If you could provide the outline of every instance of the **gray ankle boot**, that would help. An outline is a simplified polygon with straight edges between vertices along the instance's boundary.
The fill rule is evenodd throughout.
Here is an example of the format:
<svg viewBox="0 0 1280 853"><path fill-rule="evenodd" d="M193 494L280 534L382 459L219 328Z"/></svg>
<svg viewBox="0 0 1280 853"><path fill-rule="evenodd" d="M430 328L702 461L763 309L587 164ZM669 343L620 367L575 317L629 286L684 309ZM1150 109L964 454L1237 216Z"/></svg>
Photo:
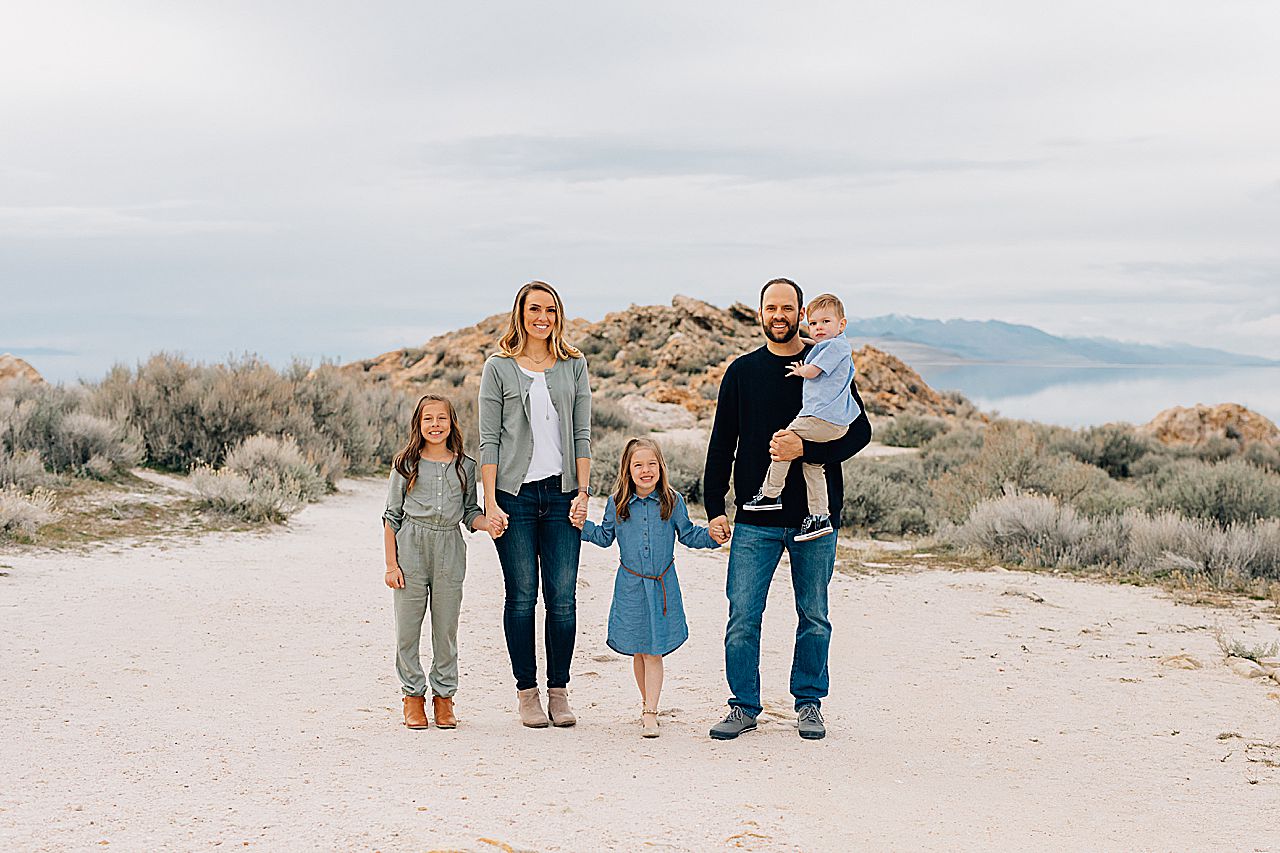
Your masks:
<svg viewBox="0 0 1280 853"><path fill-rule="evenodd" d="M557 727L566 727L575 725L577 721L569 705L567 695L567 688L548 688L548 710L553 724Z"/></svg>
<svg viewBox="0 0 1280 853"><path fill-rule="evenodd" d="M545 728L551 723L541 705L539 691L537 687L517 691L520 718L523 725L527 727L538 728Z"/></svg>

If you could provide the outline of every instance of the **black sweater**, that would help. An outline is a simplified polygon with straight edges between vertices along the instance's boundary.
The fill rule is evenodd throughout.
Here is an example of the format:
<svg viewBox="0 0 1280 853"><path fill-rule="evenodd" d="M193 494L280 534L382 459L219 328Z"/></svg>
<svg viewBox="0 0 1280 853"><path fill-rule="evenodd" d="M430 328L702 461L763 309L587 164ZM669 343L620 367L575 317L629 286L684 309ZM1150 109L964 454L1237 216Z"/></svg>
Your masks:
<svg viewBox="0 0 1280 853"><path fill-rule="evenodd" d="M785 429L802 408L802 378L785 376L789 363L805 358L812 346L793 356L776 356L764 346L731 362L722 381L704 471L704 504L709 519L724 515L731 469L737 507L754 497L762 485L770 462L769 444L774 432ZM843 479L840 463L854 455L870 441L871 429L865 409L855 384L852 389L854 398L862 411L843 438L823 443L804 441L804 457L793 461L782 496L782 510L758 511L737 519L755 525L775 527L799 527L808 510L801 461L824 463L832 522L838 526L843 499Z"/></svg>

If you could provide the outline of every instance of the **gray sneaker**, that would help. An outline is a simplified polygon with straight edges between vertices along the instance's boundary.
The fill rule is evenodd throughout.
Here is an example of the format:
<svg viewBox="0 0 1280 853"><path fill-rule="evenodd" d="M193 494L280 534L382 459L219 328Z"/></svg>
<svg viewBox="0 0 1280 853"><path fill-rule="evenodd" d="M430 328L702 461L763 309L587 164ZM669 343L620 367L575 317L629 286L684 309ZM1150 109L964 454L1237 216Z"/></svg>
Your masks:
<svg viewBox="0 0 1280 853"><path fill-rule="evenodd" d="M753 731L757 728L756 717L750 716L739 707L733 705L725 718L710 729L710 738L723 740L736 738L744 732Z"/></svg>
<svg viewBox="0 0 1280 853"><path fill-rule="evenodd" d="M823 718L818 705L807 704L800 707L797 712L797 726L800 737L807 739L821 739L825 737L826 731Z"/></svg>

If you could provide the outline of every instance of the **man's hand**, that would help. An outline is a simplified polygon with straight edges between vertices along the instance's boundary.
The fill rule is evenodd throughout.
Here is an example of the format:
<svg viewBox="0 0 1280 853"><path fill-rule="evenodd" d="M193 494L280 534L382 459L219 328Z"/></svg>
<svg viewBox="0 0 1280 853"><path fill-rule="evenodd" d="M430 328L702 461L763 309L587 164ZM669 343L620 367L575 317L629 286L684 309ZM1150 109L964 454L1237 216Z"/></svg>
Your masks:
<svg viewBox="0 0 1280 853"><path fill-rule="evenodd" d="M723 544L731 539L731 526L726 515L721 515L709 521L708 526L709 532L713 539L719 544Z"/></svg>
<svg viewBox="0 0 1280 853"><path fill-rule="evenodd" d="M770 443L770 456L772 461L792 461L802 456L804 451L802 439L792 431L782 430L773 434Z"/></svg>

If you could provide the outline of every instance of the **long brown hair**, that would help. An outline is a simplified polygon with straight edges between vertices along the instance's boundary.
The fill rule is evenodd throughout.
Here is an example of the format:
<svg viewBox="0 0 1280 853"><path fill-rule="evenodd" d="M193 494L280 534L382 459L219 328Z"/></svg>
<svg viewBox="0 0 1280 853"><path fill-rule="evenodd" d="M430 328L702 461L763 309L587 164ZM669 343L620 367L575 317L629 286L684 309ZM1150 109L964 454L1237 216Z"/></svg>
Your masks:
<svg viewBox="0 0 1280 853"><path fill-rule="evenodd" d="M512 358L522 354L527 344L527 336L523 315L528 295L535 290L547 293L552 297L556 311L556 316L552 327L549 344L551 353L559 360L581 357L582 353L563 339L565 319L563 304L557 292L547 283L535 280L527 283L520 288L514 301L507 330L499 340L499 355Z"/></svg>
<svg viewBox="0 0 1280 853"><path fill-rule="evenodd" d="M658 484L655 489L660 505L660 516L664 521L670 519L676 503L676 494L669 484L668 472L664 457L660 448L653 440L646 438L632 438L627 443L621 455L618 473L613 494L616 518L625 522L629 517L629 504L635 490L629 469L634 454L641 449L651 450L656 456L659 466Z"/></svg>
<svg viewBox="0 0 1280 853"><path fill-rule="evenodd" d="M450 430L445 443L448 450L454 454L454 466L465 496L468 486L461 462L465 456L463 434L457 419L455 407L448 398L434 394L427 394L420 398L415 408L408 437L404 446L394 457L393 468L407 480L406 494L413 489L417 479L420 460L426 441L422 434L421 424L422 414L425 405L432 402L441 402L445 404L450 422Z"/></svg>

